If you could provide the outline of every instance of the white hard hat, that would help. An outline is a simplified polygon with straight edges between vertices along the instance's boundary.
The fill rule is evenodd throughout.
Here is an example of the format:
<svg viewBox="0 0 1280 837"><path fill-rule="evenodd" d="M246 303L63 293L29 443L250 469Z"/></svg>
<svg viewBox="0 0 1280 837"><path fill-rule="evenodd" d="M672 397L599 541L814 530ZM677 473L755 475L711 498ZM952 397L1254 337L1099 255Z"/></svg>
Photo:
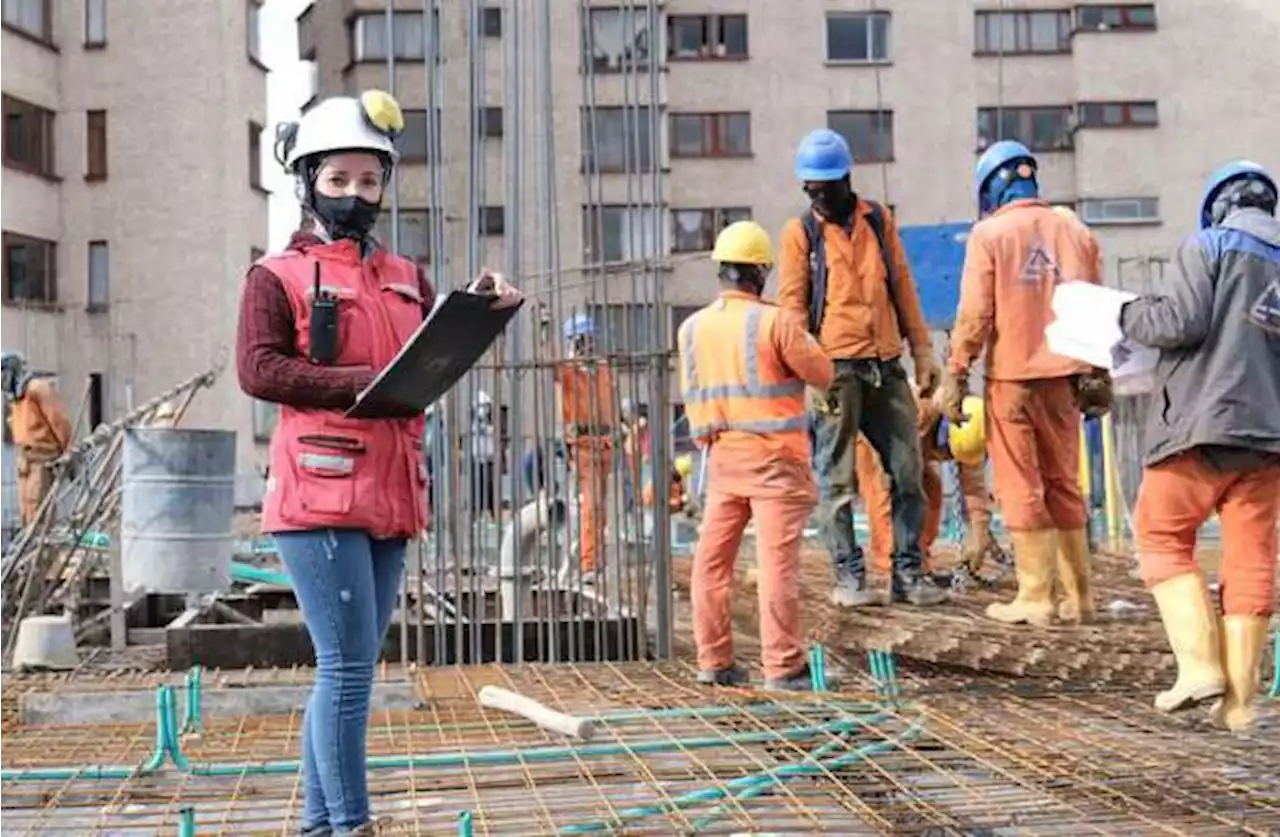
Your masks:
<svg viewBox="0 0 1280 837"><path fill-rule="evenodd" d="M387 155L394 164L400 156L392 138L403 128L403 116L394 100L383 91L368 91L360 97L333 97L322 101L304 115L294 131L292 146L287 148L284 165L288 172L297 174L299 161L311 155L350 150L361 150ZM280 133L288 133L290 129L284 126ZM393 109L395 113L387 113L387 108Z"/></svg>

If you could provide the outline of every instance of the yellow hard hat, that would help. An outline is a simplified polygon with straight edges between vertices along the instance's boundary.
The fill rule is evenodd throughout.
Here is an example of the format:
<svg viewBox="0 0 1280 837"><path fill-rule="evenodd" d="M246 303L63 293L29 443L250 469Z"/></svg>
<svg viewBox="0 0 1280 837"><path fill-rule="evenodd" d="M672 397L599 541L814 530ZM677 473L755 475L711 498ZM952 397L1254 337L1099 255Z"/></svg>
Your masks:
<svg viewBox="0 0 1280 837"><path fill-rule="evenodd" d="M953 459L960 464L975 466L980 465L985 457L985 406L982 398L975 396L966 396L963 400L961 409L967 419L962 423L958 424L948 422L947 434L948 446Z"/></svg>
<svg viewBox="0 0 1280 837"><path fill-rule="evenodd" d="M693 459L691 454L685 454L676 458L675 463L675 469L683 479L687 479L691 476L693 469Z"/></svg>
<svg viewBox="0 0 1280 837"><path fill-rule="evenodd" d="M773 251L770 237L763 227L754 221L738 221L729 225L722 230L716 240L712 256L713 261L721 263L771 266L773 262Z"/></svg>

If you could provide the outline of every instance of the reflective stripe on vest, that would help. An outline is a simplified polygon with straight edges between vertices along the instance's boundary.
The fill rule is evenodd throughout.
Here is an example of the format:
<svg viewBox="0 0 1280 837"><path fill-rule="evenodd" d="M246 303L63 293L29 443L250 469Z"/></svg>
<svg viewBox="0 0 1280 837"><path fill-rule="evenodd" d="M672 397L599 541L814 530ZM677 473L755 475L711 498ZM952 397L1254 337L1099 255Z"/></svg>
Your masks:
<svg viewBox="0 0 1280 837"><path fill-rule="evenodd" d="M759 376L761 324L765 309L753 305L745 317L741 348L746 374L745 383L704 385L698 384L697 351L697 334L700 324L695 317L684 332L681 350L685 384L683 394L687 412L692 405L696 414L698 405L730 400L770 401L782 398L802 398L804 391L804 383L796 378L773 383L762 383ZM766 433L808 429L808 417L802 408L798 414L781 418L729 420L726 416L703 424L690 423L690 434L695 437L704 437L729 430L757 433Z"/></svg>

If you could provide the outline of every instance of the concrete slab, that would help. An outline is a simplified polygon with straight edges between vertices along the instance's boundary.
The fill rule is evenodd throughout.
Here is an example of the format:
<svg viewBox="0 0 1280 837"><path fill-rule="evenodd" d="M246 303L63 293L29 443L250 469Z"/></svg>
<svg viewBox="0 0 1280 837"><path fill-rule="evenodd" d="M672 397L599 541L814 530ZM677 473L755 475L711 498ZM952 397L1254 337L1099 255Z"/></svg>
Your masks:
<svg viewBox="0 0 1280 837"><path fill-rule="evenodd" d="M60 690L56 692L28 692L19 697L19 720L24 725L61 725L145 723L154 719L156 699L154 690L106 691L79 692ZM205 688L201 697L204 718L276 715L284 715L302 711L311 689L311 685L265 685L243 687ZM374 683L371 708L375 711L413 709L419 700L411 682ZM176 694L179 716L183 712L185 693L179 689Z"/></svg>

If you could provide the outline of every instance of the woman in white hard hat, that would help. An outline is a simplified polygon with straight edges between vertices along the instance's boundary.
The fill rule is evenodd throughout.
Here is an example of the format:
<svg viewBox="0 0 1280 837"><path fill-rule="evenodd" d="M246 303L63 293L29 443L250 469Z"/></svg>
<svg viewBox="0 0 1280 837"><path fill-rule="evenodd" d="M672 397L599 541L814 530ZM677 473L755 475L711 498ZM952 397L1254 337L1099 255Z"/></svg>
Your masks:
<svg viewBox="0 0 1280 837"><path fill-rule="evenodd" d="M373 672L390 620L402 572L407 539L418 536L427 525L422 413L358 420L343 415L383 366L390 362L432 309L436 293L418 266L385 250L370 236L398 153L393 141L404 122L398 104L387 94L374 90L359 97L337 97L321 102L298 122L278 130L277 158L297 179L298 194L314 229L295 233L285 251L265 257L250 268L244 288L237 341L238 372L242 389L253 397L281 405L280 421L272 441L269 477L263 504L262 530L273 535L290 577L315 649L318 672L303 721L304 836L376 834L370 814L366 775L366 737ZM468 290L495 296L495 305L516 304L520 295L500 277L485 273Z"/></svg>

